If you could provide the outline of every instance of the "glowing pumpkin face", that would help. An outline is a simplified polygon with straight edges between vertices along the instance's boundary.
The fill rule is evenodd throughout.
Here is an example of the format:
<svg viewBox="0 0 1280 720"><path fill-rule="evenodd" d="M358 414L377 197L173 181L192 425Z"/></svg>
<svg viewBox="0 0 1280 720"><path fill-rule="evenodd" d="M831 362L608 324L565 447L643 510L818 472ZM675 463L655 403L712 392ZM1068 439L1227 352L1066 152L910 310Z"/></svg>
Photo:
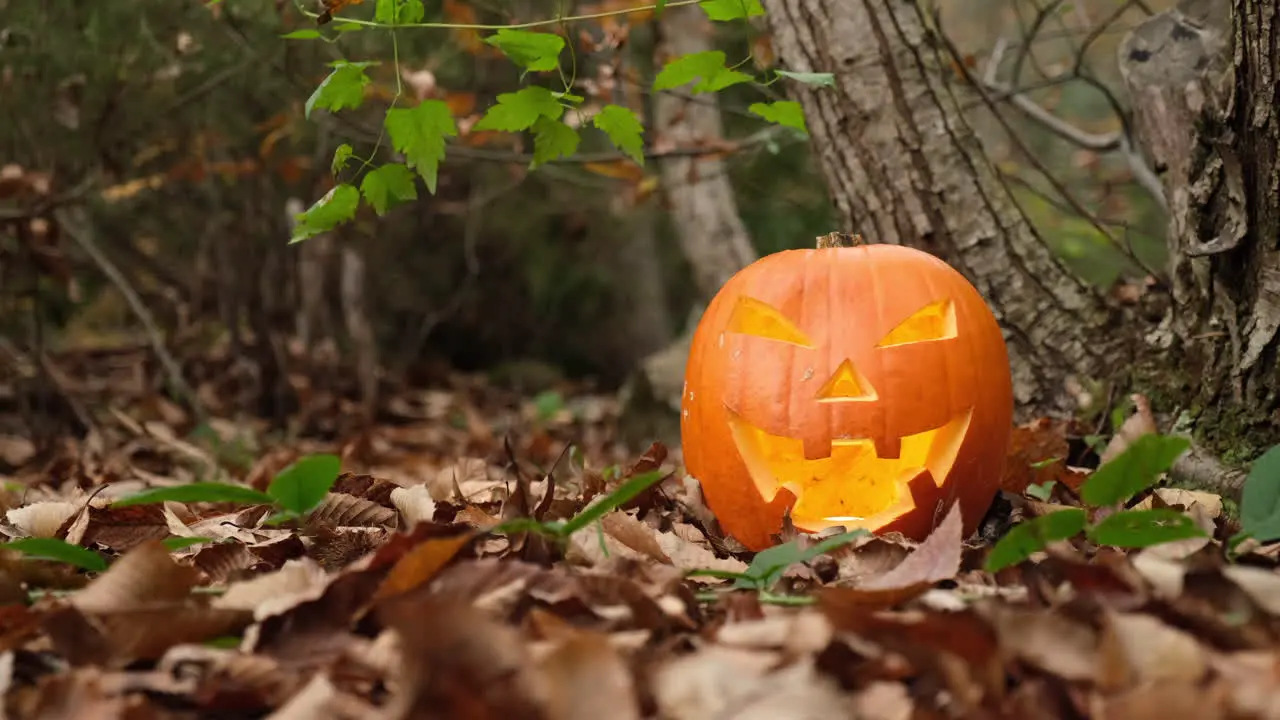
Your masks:
<svg viewBox="0 0 1280 720"><path fill-rule="evenodd" d="M795 527L812 532L837 524L922 538L942 519L953 501L960 501L967 534L974 530L998 488L1011 431L1012 391L1006 348L998 324L976 289L958 272L932 255L899 245L864 245L780 252L763 258L736 274L714 298L696 329L687 365L682 403L682 446L687 470L701 483L706 500L725 531L753 550L769 546L789 505Z"/></svg>

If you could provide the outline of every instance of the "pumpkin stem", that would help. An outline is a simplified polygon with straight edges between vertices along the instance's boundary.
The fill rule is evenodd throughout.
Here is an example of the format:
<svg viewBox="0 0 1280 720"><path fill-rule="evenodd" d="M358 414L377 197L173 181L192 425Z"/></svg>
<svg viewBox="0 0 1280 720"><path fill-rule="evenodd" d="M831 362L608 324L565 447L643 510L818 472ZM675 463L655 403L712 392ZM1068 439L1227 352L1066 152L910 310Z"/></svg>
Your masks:
<svg viewBox="0 0 1280 720"><path fill-rule="evenodd" d="M854 247L866 244L865 240L861 234L855 233L852 234L839 232L832 232L825 235L816 237L817 244L816 245L817 249L824 249L850 247Z"/></svg>

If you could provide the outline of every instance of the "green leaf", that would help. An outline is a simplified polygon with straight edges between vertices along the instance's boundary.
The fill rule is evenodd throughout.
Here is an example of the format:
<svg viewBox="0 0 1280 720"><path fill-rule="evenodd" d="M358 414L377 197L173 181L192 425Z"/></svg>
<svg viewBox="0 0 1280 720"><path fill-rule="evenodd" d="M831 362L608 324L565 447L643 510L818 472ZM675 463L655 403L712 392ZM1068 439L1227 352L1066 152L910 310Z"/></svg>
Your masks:
<svg viewBox="0 0 1280 720"><path fill-rule="evenodd" d="M369 172L363 178L360 189L366 200L379 216L384 215L389 208L397 204L417 199L417 193L412 172L405 165L397 163L389 163Z"/></svg>
<svg viewBox="0 0 1280 720"><path fill-rule="evenodd" d="M353 63L345 61L336 61L330 74L320 84L306 102L304 107L305 115L308 119L315 108L327 109L334 112L344 109L358 108L364 101L364 87L372 81L364 72L365 68L375 63L365 62Z"/></svg>
<svg viewBox="0 0 1280 720"><path fill-rule="evenodd" d="M189 537L175 536L164 539L162 543L168 550L173 551L200 544L216 542L215 539L207 537Z"/></svg>
<svg viewBox="0 0 1280 720"><path fill-rule="evenodd" d="M353 149L350 144L342 143L335 151L331 165L332 173L336 176L344 169L347 163L353 155Z"/></svg>
<svg viewBox="0 0 1280 720"><path fill-rule="evenodd" d="M395 23L396 10L397 0L377 0L375 7L375 20L380 23L391 24Z"/></svg>
<svg viewBox="0 0 1280 720"><path fill-rule="evenodd" d="M397 21L400 25L419 23L425 18L425 8L422 0L401 0L398 10Z"/></svg>
<svg viewBox="0 0 1280 720"><path fill-rule="evenodd" d="M729 21L743 19L766 14L759 0L706 0L698 4L712 21Z"/></svg>
<svg viewBox="0 0 1280 720"><path fill-rule="evenodd" d="M1242 531L1260 542L1266 543L1280 538L1280 444L1269 449L1254 461L1244 483L1240 500L1240 517Z"/></svg>
<svg viewBox="0 0 1280 720"><path fill-rule="evenodd" d="M779 70L775 70L776 74L792 79L805 84L823 87L835 87L834 74L830 73L794 72Z"/></svg>
<svg viewBox="0 0 1280 720"><path fill-rule="evenodd" d="M430 193L434 194L437 186L438 167L445 155L445 137L456 137L458 130L447 104L440 100L426 100L411 109L395 108L386 112L385 125L395 149L404 154L407 166L416 170L423 179Z"/></svg>
<svg viewBox="0 0 1280 720"><path fill-rule="evenodd" d="M547 117L557 121L563 113L564 108L548 89L538 86L529 86L515 93L503 93L498 95L496 104L490 107L485 115L472 127L477 130L495 130L512 132L524 130L533 126L540 117Z"/></svg>
<svg viewBox="0 0 1280 720"><path fill-rule="evenodd" d="M736 84L752 81L752 77L744 73L728 69L725 65L726 54L721 51L706 51L677 57L666 64L655 79L653 89L656 91L675 88L700 79L692 88L692 93L714 92Z"/></svg>
<svg viewBox="0 0 1280 720"><path fill-rule="evenodd" d="M337 32L341 33L362 31L367 28L363 25L352 22L342 22L332 27Z"/></svg>
<svg viewBox="0 0 1280 720"><path fill-rule="evenodd" d="M304 28L282 35L281 38L286 39L316 39L324 37L319 31L312 29Z"/></svg>
<svg viewBox="0 0 1280 720"><path fill-rule="evenodd" d="M1092 506L1108 506L1122 503L1155 483L1159 475L1169 469L1174 461L1186 451L1190 443L1186 438L1149 433L1138 437L1129 447L1093 472L1081 486L1080 496L1085 503Z"/></svg>
<svg viewBox="0 0 1280 720"><path fill-rule="evenodd" d="M602 108L592 119L593 125L605 133L614 145L640 165L644 166L643 144L642 139L643 127L639 118L635 112L628 108L613 104L609 104Z"/></svg>
<svg viewBox="0 0 1280 720"><path fill-rule="evenodd" d="M751 589L766 590L779 580L787 568L795 564L806 562L822 554L849 543L867 534L867 530L857 529L826 538L806 549L801 549L799 542L795 540L768 548L756 554L747 569L735 582L734 587L740 589Z"/></svg>
<svg viewBox="0 0 1280 720"><path fill-rule="evenodd" d="M1048 543L1071 538L1084 530L1086 523L1086 515L1083 509L1073 508L1040 516L1016 525L997 542L988 555L985 562L985 569L992 573L1022 562L1034 553L1043 549Z"/></svg>
<svg viewBox="0 0 1280 720"><path fill-rule="evenodd" d="M560 537L568 537L589 526L609 512L619 507L632 499L664 477L661 471L656 470L629 478L611 493L586 508L579 513L563 523L551 525Z"/></svg>
<svg viewBox="0 0 1280 720"><path fill-rule="evenodd" d="M1047 502L1051 496L1053 488L1057 481L1051 480L1041 485L1029 484L1025 490L1025 494L1042 502Z"/></svg>
<svg viewBox="0 0 1280 720"><path fill-rule="evenodd" d="M655 17L660 18L665 8L667 0L656 0L655 7Z"/></svg>
<svg viewBox="0 0 1280 720"><path fill-rule="evenodd" d="M107 570L107 562L100 554L83 547L55 538L23 538L0 544L1 547L20 552L31 558L51 560L75 566L93 572L101 572Z"/></svg>
<svg viewBox="0 0 1280 720"><path fill-rule="evenodd" d="M556 158L570 156L576 151L580 141L580 137L577 131L560 121L544 116L538 118L533 127L534 133L534 149L531 167L535 168Z"/></svg>
<svg viewBox="0 0 1280 720"><path fill-rule="evenodd" d="M425 12L422 0L377 0L375 8L375 20L380 23L391 25L399 25L417 23L423 19Z"/></svg>
<svg viewBox="0 0 1280 720"><path fill-rule="evenodd" d="M319 200L304 212L298 215L290 243L295 243L328 231L353 218L359 203L359 192L353 185L342 183L335 186Z"/></svg>
<svg viewBox="0 0 1280 720"><path fill-rule="evenodd" d="M770 122L797 129L803 133L808 134L804 113L799 102L793 101L778 101L770 103L755 102L750 105L748 110Z"/></svg>
<svg viewBox="0 0 1280 720"><path fill-rule="evenodd" d="M1120 511L1108 516L1090 528L1087 535L1095 544L1116 547L1139 548L1179 540L1205 536L1204 532L1189 515L1167 508Z"/></svg>
<svg viewBox="0 0 1280 720"><path fill-rule="evenodd" d="M310 511L321 503L340 474L341 460L334 454L316 454L301 458L282 471L273 479L266 492L284 509L301 515Z"/></svg>
<svg viewBox="0 0 1280 720"><path fill-rule="evenodd" d="M550 71L559 68L559 56L565 46L565 39L557 34L520 30L503 29L483 40L488 44L498 49L514 62L529 71Z"/></svg>
<svg viewBox="0 0 1280 720"><path fill-rule="evenodd" d="M253 505L260 504L270 504L274 501L270 496L246 486L216 482L195 482L174 486L154 488L121 498L111 504L115 507L120 507L167 502L191 503L200 502L227 502Z"/></svg>

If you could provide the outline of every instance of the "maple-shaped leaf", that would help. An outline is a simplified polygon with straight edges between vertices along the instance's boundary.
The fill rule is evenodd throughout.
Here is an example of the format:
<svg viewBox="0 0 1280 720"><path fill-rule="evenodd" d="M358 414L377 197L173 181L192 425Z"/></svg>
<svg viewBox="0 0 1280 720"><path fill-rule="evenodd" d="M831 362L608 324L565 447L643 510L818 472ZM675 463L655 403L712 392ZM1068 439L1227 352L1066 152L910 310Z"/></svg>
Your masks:
<svg viewBox="0 0 1280 720"><path fill-rule="evenodd" d="M566 157L572 155L576 150L580 141L580 137L577 131L559 120L543 116L537 119L533 126L534 134L534 156L530 168L535 168L558 157Z"/></svg>
<svg viewBox="0 0 1280 720"><path fill-rule="evenodd" d="M379 216L383 216L391 206L418 198L413 173L405 165L397 163L389 163L369 172L363 178L360 189L366 200Z"/></svg>
<svg viewBox="0 0 1280 720"><path fill-rule="evenodd" d="M483 40L488 44L498 49L514 62L530 71L554 71L559 65L559 56L565 45L564 38L556 34L518 30L503 29Z"/></svg>
<svg viewBox="0 0 1280 720"><path fill-rule="evenodd" d="M642 166L644 161L642 137L643 127L639 118L634 111L618 105L610 104L601 109L592 119L593 124L607 135L613 144Z"/></svg>
<svg viewBox="0 0 1280 720"><path fill-rule="evenodd" d="M422 0L377 0L375 8L375 21L390 25L399 25L416 23L421 21L426 13Z"/></svg>
<svg viewBox="0 0 1280 720"><path fill-rule="evenodd" d="M350 144L342 143L335 151L331 164L332 173L335 175L339 174L345 167L347 163L353 156L353 149Z"/></svg>
<svg viewBox="0 0 1280 720"><path fill-rule="evenodd" d="M655 79L653 87L655 91L675 88L699 80L692 88L692 93L714 92L736 84L752 81L752 77L745 73L729 69L725 65L726 55L721 51L706 51L677 57L666 64Z"/></svg>
<svg viewBox="0 0 1280 720"><path fill-rule="evenodd" d="M498 95L496 104L490 107L482 118L472 128L476 130L496 130L512 132L528 129L534 125L541 116L555 120L559 119L564 109L549 89L538 86L529 86L515 93L504 93Z"/></svg>
<svg viewBox="0 0 1280 720"><path fill-rule="evenodd" d="M333 188L307 210L297 216L290 243L295 243L328 231L353 218L359 203L360 193L353 185L342 183Z"/></svg>
<svg viewBox="0 0 1280 720"><path fill-rule="evenodd" d="M393 108L386 113L385 126L390 136L394 148L405 156L407 166L416 170L423 178L430 193L435 194L439 163L445 155L445 138L457 136L457 127L446 103L440 100L427 100L412 108Z"/></svg>
<svg viewBox="0 0 1280 720"><path fill-rule="evenodd" d="M797 129L806 134L808 133L805 117L800 103L793 101L778 101L770 103L754 103L749 106L748 110L770 122Z"/></svg>
<svg viewBox="0 0 1280 720"><path fill-rule="evenodd" d="M304 108L305 116L309 118L315 108L329 109L332 113L342 109L354 109L360 106L364 99L364 88L371 82L364 69L377 63L369 62L351 62L340 60L331 63L332 71L319 85L306 102Z"/></svg>
<svg viewBox="0 0 1280 720"><path fill-rule="evenodd" d="M698 4L706 13L709 19L716 21L729 21L743 19L766 14L759 0L706 0Z"/></svg>

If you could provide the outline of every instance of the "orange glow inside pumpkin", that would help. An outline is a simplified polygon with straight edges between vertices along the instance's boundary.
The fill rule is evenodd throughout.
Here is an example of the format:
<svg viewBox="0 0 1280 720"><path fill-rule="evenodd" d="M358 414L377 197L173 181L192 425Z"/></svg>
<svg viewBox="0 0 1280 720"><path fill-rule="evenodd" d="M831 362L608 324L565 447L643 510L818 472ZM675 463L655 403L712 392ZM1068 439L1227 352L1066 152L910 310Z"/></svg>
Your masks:
<svg viewBox="0 0 1280 720"><path fill-rule="evenodd" d="M729 423L734 442L759 493L770 502L783 487L798 498L791 510L792 521L798 528L813 532L834 525L854 526L887 512L902 513L914 507L914 501L907 489L914 478L927 471L936 486L941 487L951 472L972 418L972 407L940 427L900 438L899 456L881 458L871 438L838 438L831 440L831 450L826 457L806 459L803 440L769 434L730 412ZM812 348L809 337L770 304L745 296L737 300L726 330ZM955 338L958 330L954 302L943 298L920 309L894 327L875 346L881 348ZM879 400L876 390L847 358L815 394L816 402L866 402Z"/></svg>
<svg viewBox="0 0 1280 720"><path fill-rule="evenodd" d="M730 428L737 448L757 489L765 500L771 501L783 487L798 498L791 510L792 522L800 529L815 532L834 525L855 526L888 511L900 514L914 507L914 501L906 489L911 480L927 470L936 486L941 486L950 473L968 428L972 413L968 411L941 427L901 438L901 450L897 458L880 458L871 439L835 439L828 457L806 460L802 440L767 434L739 417L730 415Z"/></svg>

